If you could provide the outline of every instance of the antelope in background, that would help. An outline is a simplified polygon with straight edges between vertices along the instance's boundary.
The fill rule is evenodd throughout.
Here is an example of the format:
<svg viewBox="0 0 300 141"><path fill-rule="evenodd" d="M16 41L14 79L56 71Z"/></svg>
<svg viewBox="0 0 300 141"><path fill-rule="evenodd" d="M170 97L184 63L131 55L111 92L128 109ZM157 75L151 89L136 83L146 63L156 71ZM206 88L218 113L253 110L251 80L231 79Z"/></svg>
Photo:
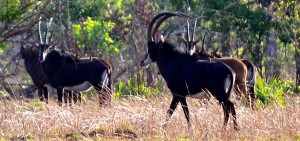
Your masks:
<svg viewBox="0 0 300 141"><path fill-rule="evenodd" d="M159 70L162 76L166 82L168 87L172 93L173 98L168 111L167 112L168 115L167 120L171 117L178 104L181 103L185 116L190 128L190 120L189 111L186 99L186 97L196 98L201 99L207 97L207 94L204 92L210 92L220 103L224 111L224 128L228 125L229 115L231 112L233 119L234 129L239 131L239 127L237 123L236 116L235 108L233 103L230 99L231 97L231 93L235 80L235 74L230 67L218 61L199 60L191 56L187 52L183 52L173 45L169 43L164 41L163 37L158 41L153 40L157 30L162 23L167 19L173 16L186 17L190 17L186 15L181 13L165 12L157 15L152 19L149 25L147 33L148 39L148 47L143 59L141 61L141 67L147 67L151 63L156 62ZM152 29L154 24L157 20L154 30Z"/></svg>
<svg viewBox="0 0 300 141"><path fill-rule="evenodd" d="M45 37L44 35L44 40L42 39L41 26L41 20L39 23L39 43L35 43L31 42L23 43L21 45L20 52L21 56L24 60L24 64L26 70L30 76L35 86L37 87L38 91L38 95L40 99L40 101L44 101L44 99L47 104L48 102L48 90L46 86L47 85L49 85L49 81L42 67L42 62L40 62L44 59L42 57L42 53L39 49L42 45L43 49L45 44L49 44L50 41L51 43L51 35L49 40L47 37L47 34L52 21L52 19L50 19L46 26ZM64 91L65 104L67 104L67 100L69 97L69 102L71 106L72 100L72 96L73 98L74 104L76 104L78 100L81 104L81 93L79 92L73 91L66 89ZM51 46L55 46L60 42L54 42Z"/></svg>
<svg viewBox="0 0 300 141"><path fill-rule="evenodd" d="M253 97L251 93L249 93L247 86L247 75L248 70L246 65L244 64L242 60L235 58L231 58L227 57L219 58L213 56L208 52L206 52L204 48L206 33L204 36L202 40L202 47L200 52L196 45L200 42L201 38L195 40L195 35L196 23L196 19L195 22L192 34L192 38L190 38L189 34L189 23L187 20L186 34L186 38L183 38L179 36L180 38L186 46L186 49L187 47L189 53L194 57L198 59L211 60L215 61L219 61L229 66L235 72L236 76L235 83L234 87L239 99L243 94L246 96L247 102L250 108L254 109L254 101L252 97ZM213 33L209 39L209 43L214 35Z"/></svg>
<svg viewBox="0 0 300 141"><path fill-rule="evenodd" d="M246 83L248 88L248 92L250 92L251 101L252 105L252 109L254 109L254 105L256 97L255 94L256 77L257 68L253 63L248 60L244 59L240 59L247 67L247 75L246 79L247 81ZM217 48L213 51L210 53L208 53L211 59L212 58L222 58L222 56L218 54L217 55L217 50L218 51L220 47Z"/></svg>

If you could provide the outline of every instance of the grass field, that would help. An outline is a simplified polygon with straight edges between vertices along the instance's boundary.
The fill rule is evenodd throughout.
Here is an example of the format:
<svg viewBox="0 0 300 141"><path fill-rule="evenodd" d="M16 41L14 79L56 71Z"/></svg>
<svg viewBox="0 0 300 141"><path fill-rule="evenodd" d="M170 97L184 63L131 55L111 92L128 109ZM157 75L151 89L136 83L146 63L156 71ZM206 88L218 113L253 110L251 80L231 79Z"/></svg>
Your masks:
<svg viewBox="0 0 300 141"><path fill-rule="evenodd" d="M287 97L287 106L281 106L273 105L266 107L259 107L254 111L241 105L238 101L234 101L237 113L237 119L242 131L238 132L234 131L231 117L227 130L222 130L223 118L223 111L215 99L205 104L196 100L188 99L192 122L192 128L188 130L186 121L181 106L176 109L171 119L167 124L166 128L162 128L165 123L166 112L171 101L171 97L169 93L167 96L161 96L144 99L136 97L124 99L113 99L111 108L99 108L97 97L93 100L85 101L80 105L59 107L54 99L47 105L36 100L0 100L0 140L129 140L133 139L138 140L213 140L217 141L222 140L300 140L300 97Z"/></svg>

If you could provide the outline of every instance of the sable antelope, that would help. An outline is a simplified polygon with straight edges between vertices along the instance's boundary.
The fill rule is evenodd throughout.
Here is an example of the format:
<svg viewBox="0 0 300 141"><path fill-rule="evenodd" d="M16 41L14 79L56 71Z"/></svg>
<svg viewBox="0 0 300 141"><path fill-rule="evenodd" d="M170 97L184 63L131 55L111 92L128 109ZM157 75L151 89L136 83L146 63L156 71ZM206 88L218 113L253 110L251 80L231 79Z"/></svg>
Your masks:
<svg viewBox="0 0 300 141"><path fill-rule="evenodd" d="M197 45L201 39L201 38L194 40L195 37L196 19L195 22L192 34L192 38L190 38L189 27L189 23L187 20L186 38L183 38L179 36L180 38L186 46L186 49L187 47L189 53L194 57L198 59L209 59L215 61L219 61L229 66L235 72L236 76L234 88L235 88L236 92L238 95L240 97L242 93L246 95L247 96L248 95L247 84L247 78L246 80L247 74L247 67L241 60L234 58L218 58L212 57L209 53L204 50L204 45L206 34L204 36L202 40L202 49L199 51L196 46L198 46ZM250 105L251 108L253 104L252 102L251 104L250 98L248 98L248 102ZM210 37L209 42L211 40L214 34Z"/></svg>
<svg viewBox="0 0 300 141"><path fill-rule="evenodd" d="M56 41L51 44L50 45L51 41L52 34L50 31L50 36L51 37L47 38L48 33L52 21L52 17L48 23L47 21L45 33L44 40L42 39L41 26L41 19L40 17L39 26L39 39L39 43L30 43L22 44L21 49L21 54L24 59L25 67L27 71L31 77L34 83L38 88L38 94L42 102L44 98L46 99L46 103L48 103L48 91L47 87L45 87L46 84L49 85L49 81L42 67L43 53L44 50L46 46L56 46L59 42ZM65 103L67 103L67 97L73 97L74 103L78 102L76 101L78 100L74 98L79 98L78 101L81 102L81 93L79 92L69 90L65 89L64 95L65 99ZM69 103L71 104L72 102L70 98Z"/></svg>
<svg viewBox="0 0 300 141"><path fill-rule="evenodd" d="M148 66L151 62L156 62L159 70L162 76L166 82L168 87L172 93L173 98L168 111L167 112L168 115L167 120L171 117L179 102L181 103L185 116L189 126L190 126L190 122L189 111L186 99L186 97L199 98L199 99L203 98L207 96L203 91L209 91L221 104L224 111L224 128L226 127L229 119L229 115L231 112L233 119L234 129L239 130L236 118L236 114L235 110L234 105L230 99L231 97L231 93L235 79L235 73L226 65L220 62L216 61L202 60L198 60L190 56L187 52L183 52L173 45L169 43L164 41L163 36L160 41L155 41L154 36L157 30L163 21L173 16L182 16L189 17L181 13L165 12L157 15L152 19L149 25L147 33L148 39L148 49L144 57L141 61L141 66L144 67ZM152 30L154 23L159 19L154 29Z"/></svg>
<svg viewBox="0 0 300 141"><path fill-rule="evenodd" d="M255 65L251 62L245 59L238 59L240 60L246 65L247 69L247 76L246 78L247 82L246 82L248 89L250 93L251 101L252 105L252 109L254 109L255 97L256 99L255 95L255 91L256 77L256 73L257 69ZM210 53L209 54L210 58L222 58L222 56L218 54L217 53L218 49L219 50L219 47Z"/></svg>
<svg viewBox="0 0 300 141"><path fill-rule="evenodd" d="M210 56L206 56L209 54L205 53L200 53L203 51L198 52L198 54L196 50L195 54L197 54L197 56L203 59L209 59L215 61L219 61L226 64L227 65L232 68L232 69L236 74L236 78L234 87L239 98L242 94L246 95L246 96L248 99L248 103L250 107L253 107L253 103L250 100L248 91L247 86L247 66L239 59L226 57L222 58L215 58Z"/></svg>
<svg viewBox="0 0 300 141"><path fill-rule="evenodd" d="M112 68L109 62L99 58L93 57L88 60L84 59L76 61L73 57L66 53L53 48L47 48L45 58L42 63L43 69L47 76L52 87L57 88L58 98L59 103L61 106L62 96L62 89L65 88L72 90L79 91L85 91L92 86L98 91L100 102L100 106L108 106L110 103L112 91L111 80Z"/></svg>
<svg viewBox="0 0 300 141"><path fill-rule="evenodd" d="M49 84L49 81L47 77L42 68L42 66L41 62L38 58L38 48L34 46L36 45L33 43L28 43L24 44L22 43L20 51L21 55L21 56L24 60L24 63L26 71L27 71L31 78L35 86L37 87L38 91L38 95L40 99L40 101L44 101L44 99L47 104L48 102L48 91L46 86L44 85Z"/></svg>
<svg viewBox="0 0 300 141"><path fill-rule="evenodd" d="M43 72L42 63L40 59L39 61L38 54L38 45L40 44L34 43L30 43L28 42L24 44L22 43L20 51L21 55L24 60L24 63L26 71L27 71L31 78L35 86L37 87L38 91L38 95L40 99L40 101L44 101L44 99L47 104L48 102L48 90L46 86L47 85L49 85L49 81L44 71ZM66 89L65 88L64 97L67 98L68 96L73 97L74 104L75 103L76 103L78 99L79 103L81 101L80 94L81 93L75 92L70 91ZM71 103L71 100L68 102ZM65 102L66 103L67 103L66 99Z"/></svg>

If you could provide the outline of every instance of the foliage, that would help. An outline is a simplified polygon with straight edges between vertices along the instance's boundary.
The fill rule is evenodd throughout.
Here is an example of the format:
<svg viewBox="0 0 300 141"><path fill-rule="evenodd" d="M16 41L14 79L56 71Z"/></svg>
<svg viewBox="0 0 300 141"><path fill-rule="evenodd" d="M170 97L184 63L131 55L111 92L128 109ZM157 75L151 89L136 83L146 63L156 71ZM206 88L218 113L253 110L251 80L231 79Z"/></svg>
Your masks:
<svg viewBox="0 0 300 141"><path fill-rule="evenodd" d="M151 87L147 86L146 82L144 81L138 83L138 76L136 73L133 78L129 79L125 83L121 81L116 84L115 87L114 93L114 97L119 98L120 98L123 96L140 96L146 98L150 96L158 95L160 93L161 89L158 85Z"/></svg>
<svg viewBox="0 0 300 141"><path fill-rule="evenodd" d="M290 94L294 93L294 89L299 87L295 87L292 83L300 84L300 77L295 77L295 73L300 76L300 64L296 57L300 50L299 35L300 37L299 19L300 2L295 0L285 1L270 1L264 0L260 1L248 0L235 1L229 0L170 0L166 1L144 0L89 0L76 1L56 0L52 1L49 6L50 0L43 1L23 0L2 0L0 3L1 12L0 10L0 57L3 57L5 51L9 49L7 39L20 39L20 34L25 35L32 36L31 41L35 41L37 34L32 29L38 21L39 16L47 19L52 16L55 24L60 23L61 25L56 25L58 34L65 35L65 29L69 30L71 36L73 36L74 46L78 47L80 52L76 52L81 55L96 56L100 56L112 62L116 75L120 69L118 65L122 63L120 59L128 64L139 61L142 53L142 49L145 45L147 27L152 17L156 14L163 11L182 11L198 18L196 33L196 37L200 37L206 33L216 33L216 37L212 38L212 49L221 46L221 54L251 60L257 66L262 78L259 83L259 97L263 103L268 104L272 100L276 101L283 96L278 93ZM139 95L146 97L160 92L161 86L155 85L151 88L143 81L144 77L139 77L138 70L135 66L130 73L116 84L116 97L120 97L124 95ZM268 64L280 71L279 75L270 73L271 79L265 74L274 72L268 70ZM270 39L270 33L274 33L275 41L272 46L267 45ZM270 46L276 49L275 55L267 54ZM59 40L69 40L62 37L58 37ZM71 48L72 46L65 45L65 48ZM0 67L4 66L2 60ZM179 30L185 25L180 25ZM87 96L88 96L95 91L91 91ZM25 77L21 76L21 81ZM275 76L279 78L271 78Z"/></svg>
<svg viewBox="0 0 300 141"><path fill-rule="evenodd" d="M90 48L84 45L88 45L84 43L88 42L90 44L95 45L98 52L107 53L117 53L119 50L117 46L116 42L114 42L110 35L111 30L114 28L115 24L110 22L100 21L93 20L91 17L88 17L86 21L82 23L84 24L83 30L80 24L74 24L73 27L73 33L77 42L77 45L81 48Z"/></svg>
<svg viewBox="0 0 300 141"><path fill-rule="evenodd" d="M8 0L10 1L1 0L0 3L0 7L2 8L0 12L0 21L12 20L16 18L16 17L20 15L20 0Z"/></svg>
<svg viewBox="0 0 300 141"><path fill-rule="evenodd" d="M283 96L286 92L290 93L291 85L286 82L282 81L277 78L274 77L265 82L261 77L257 77L256 86L256 91L255 91L257 99L261 101L264 105L268 105L271 104L276 103L280 105L285 105L286 103L283 97Z"/></svg>
<svg viewBox="0 0 300 141"><path fill-rule="evenodd" d="M0 43L0 55L3 54L6 49L8 45L7 46L7 42L2 42L4 43Z"/></svg>
<svg viewBox="0 0 300 141"><path fill-rule="evenodd" d="M12 37L14 37L20 35L30 29L34 27L38 22L40 14L46 9L47 9L47 5L49 4L50 0L41 1L27 0L1 0L0 3L0 9L1 7L0 16L0 43L1 43Z"/></svg>
<svg viewBox="0 0 300 141"><path fill-rule="evenodd" d="M24 105L23 108L24 111L28 111L37 112L43 110L43 108L45 104L45 103L39 101L37 102L32 102L34 103Z"/></svg>

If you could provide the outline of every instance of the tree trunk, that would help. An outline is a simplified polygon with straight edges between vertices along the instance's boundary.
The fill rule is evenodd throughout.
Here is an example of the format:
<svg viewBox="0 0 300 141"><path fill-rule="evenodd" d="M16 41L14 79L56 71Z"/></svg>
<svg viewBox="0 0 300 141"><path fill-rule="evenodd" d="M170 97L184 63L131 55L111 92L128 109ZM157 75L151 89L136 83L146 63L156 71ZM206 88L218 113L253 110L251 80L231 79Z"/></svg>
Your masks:
<svg viewBox="0 0 300 141"><path fill-rule="evenodd" d="M146 78L147 84L147 86L152 86L152 85L154 81L154 80L153 76L154 78L153 73L154 72L152 67L150 65L149 67L145 69L147 74L147 80Z"/></svg>
<svg viewBox="0 0 300 141"><path fill-rule="evenodd" d="M221 47L222 56L230 56L230 48L229 39L227 39L225 38L230 36L229 34L227 35L221 35L219 34L217 35L219 40L219 44Z"/></svg>
<svg viewBox="0 0 300 141"><path fill-rule="evenodd" d="M296 87L295 92L298 93L299 91L299 89L298 89L300 85L300 54L298 50L296 48L295 54L296 68Z"/></svg>
<svg viewBox="0 0 300 141"><path fill-rule="evenodd" d="M267 46L267 50L265 55L267 59L266 64L265 62L264 66L266 69L265 73L266 79L267 80L273 77L277 77L276 78L280 76L280 67L277 60L278 59L277 52L278 48L277 50L276 39L275 34L273 30L269 31L270 35L269 39L265 39L265 45Z"/></svg>

